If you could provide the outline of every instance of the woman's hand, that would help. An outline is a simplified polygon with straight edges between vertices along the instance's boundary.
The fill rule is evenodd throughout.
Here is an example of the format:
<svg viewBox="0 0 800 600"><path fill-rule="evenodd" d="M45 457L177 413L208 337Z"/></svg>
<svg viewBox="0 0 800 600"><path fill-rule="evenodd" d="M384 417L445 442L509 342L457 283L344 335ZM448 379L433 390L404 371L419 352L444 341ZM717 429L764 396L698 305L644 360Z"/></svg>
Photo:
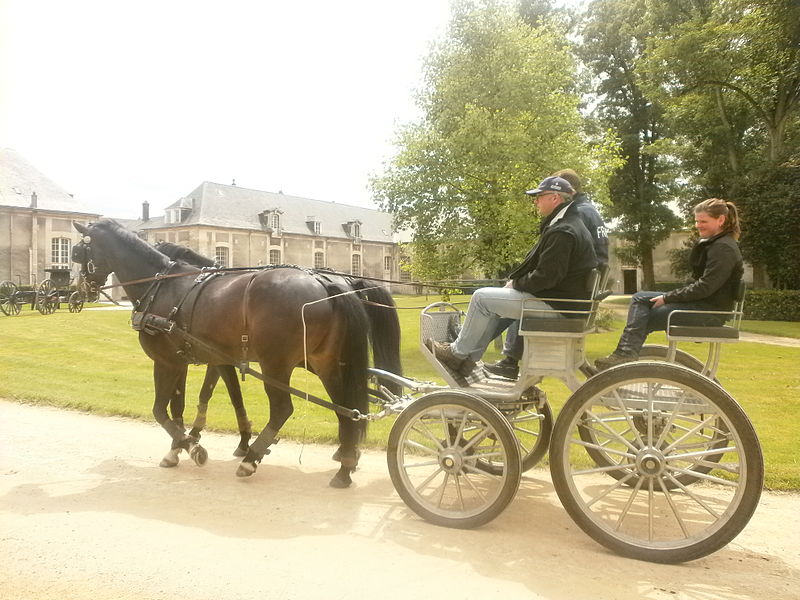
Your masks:
<svg viewBox="0 0 800 600"><path fill-rule="evenodd" d="M651 308L657 308L664 305L665 304L664 297L665 296L661 295L651 299L652 304Z"/></svg>

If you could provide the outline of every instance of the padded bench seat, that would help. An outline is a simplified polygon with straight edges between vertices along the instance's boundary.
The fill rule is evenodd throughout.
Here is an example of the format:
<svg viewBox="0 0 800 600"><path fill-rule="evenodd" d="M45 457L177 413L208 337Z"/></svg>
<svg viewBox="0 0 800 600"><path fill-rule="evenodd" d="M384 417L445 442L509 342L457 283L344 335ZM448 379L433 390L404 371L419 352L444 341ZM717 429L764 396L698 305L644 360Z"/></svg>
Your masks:
<svg viewBox="0 0 800 600"><path fill-rule="evenodd" d="M586 328L586 319L560 318L545 318L527 317L522 319L520 326L520 332L523 333L531 331L573 333L584 333L588 331Z"/></svg>
<svg viewBox="0 0 800 600"><path fill-rule="evenodd" d="M729 326L671 326L669 329L669 336L674 337L699 338L713 338L723 340L730 340L739 339L739 330Z"/></svg>

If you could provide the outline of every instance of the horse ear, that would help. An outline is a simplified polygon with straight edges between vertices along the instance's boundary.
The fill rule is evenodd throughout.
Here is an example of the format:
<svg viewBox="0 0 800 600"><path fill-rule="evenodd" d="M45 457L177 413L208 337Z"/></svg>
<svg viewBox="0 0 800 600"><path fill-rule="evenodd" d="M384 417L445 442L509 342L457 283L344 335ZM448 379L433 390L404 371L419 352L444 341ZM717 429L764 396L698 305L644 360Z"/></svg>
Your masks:
<svg viewBox="0 0 800 600"><path fill-rule="evenodd" d="M73 221L73 226L74 226L76 230L85 235L89 234L88 233L88 227L85 226L75 221Z"/></svg>

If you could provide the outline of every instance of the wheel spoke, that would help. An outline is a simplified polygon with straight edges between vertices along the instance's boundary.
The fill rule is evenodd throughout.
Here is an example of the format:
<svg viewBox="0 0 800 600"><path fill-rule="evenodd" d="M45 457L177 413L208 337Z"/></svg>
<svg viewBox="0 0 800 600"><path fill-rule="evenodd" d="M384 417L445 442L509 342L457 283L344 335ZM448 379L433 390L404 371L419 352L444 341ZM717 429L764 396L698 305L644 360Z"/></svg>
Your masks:
<svg viewBox="0 0 800 600"><path fill-rule="evenodd" d="M658 482L662 492L668 503L683 533L684 537L689 537L689 532L672 498L670 491L666 487L662 479L659 478Z"/></svg>
<svg viewBox="0 0 800 600"><path fill-rule="evenodd" d="M619 530L633 503L640 489L643 482L643 478L639 477L634 487L626 504L620 514L616 523L615 530Z"/></svg>
<svg viewBox="0 0 800 600"><path fill-rule="evenodd" d="M428 486L438 475L445 471L440 467L430 475L420 484L415 488L416 492L421 494ZM445 479L446 482L446 476Z"/></svg>

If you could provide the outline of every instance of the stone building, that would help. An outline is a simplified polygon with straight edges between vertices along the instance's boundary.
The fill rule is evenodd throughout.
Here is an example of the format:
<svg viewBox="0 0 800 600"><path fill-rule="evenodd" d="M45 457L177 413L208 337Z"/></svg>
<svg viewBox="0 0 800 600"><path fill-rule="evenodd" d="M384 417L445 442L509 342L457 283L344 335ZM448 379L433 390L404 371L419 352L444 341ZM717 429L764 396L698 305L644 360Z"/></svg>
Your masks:
<svg viewBox="0 0 800 600"><path fill-rule="evenodd" d="M69 256L72 246L80 240L80 234L72 227L73 220L85 223L97 219L100 215L89 211L70 194L37 170L14 150L0 148L0 281L8 280L18 285L36 285L48 278L53 278L53 271L70 273L58 278L68 280L76 275Z"/></svg>
<svg viewBox="0 0 800 600"><path fill-rule="evenodd" d="M167 207L163 216L150 217L148 203L144 203L141 218L136 221L120 221L150 243L166 241L184 245L229 267L287 264L319 268L323 267L360 276L399 280L399 249L392 232L392 216L372 209L208 182L204 182L189 194Z"/></svg>

